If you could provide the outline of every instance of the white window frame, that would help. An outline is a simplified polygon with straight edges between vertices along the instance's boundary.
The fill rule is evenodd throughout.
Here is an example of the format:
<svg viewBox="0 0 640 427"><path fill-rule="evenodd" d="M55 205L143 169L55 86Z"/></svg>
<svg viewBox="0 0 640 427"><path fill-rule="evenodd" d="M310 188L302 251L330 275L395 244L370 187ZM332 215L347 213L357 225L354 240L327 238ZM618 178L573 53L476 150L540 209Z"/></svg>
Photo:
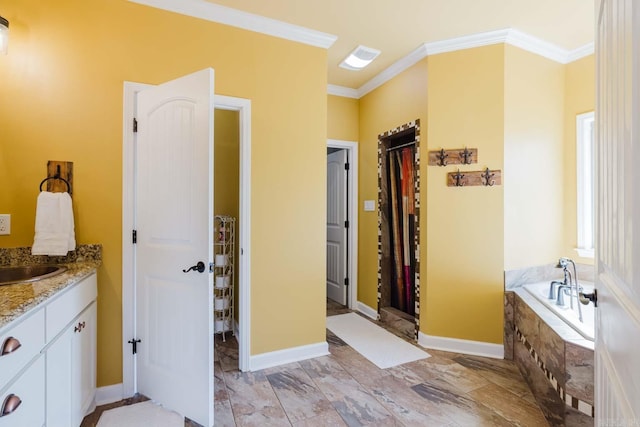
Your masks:
<svg viewBox="0 0 640 427"><path fill-rule="evenodd" d="M595 212L594 197L594 180L595 176L594 161L594 130L595 120L594 111L576 115L576 119L577 189L577 250L579 257L594 258L594 216Z"/></svg>

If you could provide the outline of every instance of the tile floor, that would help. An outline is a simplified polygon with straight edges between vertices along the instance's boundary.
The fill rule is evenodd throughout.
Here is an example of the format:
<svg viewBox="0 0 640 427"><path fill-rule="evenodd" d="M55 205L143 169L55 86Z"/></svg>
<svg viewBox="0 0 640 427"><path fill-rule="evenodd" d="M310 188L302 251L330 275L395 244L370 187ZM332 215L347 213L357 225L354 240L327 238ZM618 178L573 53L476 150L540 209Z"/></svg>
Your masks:
<svg viewBox="0 0 640 427"><path fill-rule="evenodd" d="M432 357L383 370L378 368L329 331L326 332L331 355L256 372L244 373L238 371L238 353L236 340L232 338L225 343L216 335L215 384L215 426L222 426L417 426L548 426L547 422L515 365L508 361L429 350ZM86 418L83 427L94 426L104 406ZM348 310L328 303L328 315L339 314ZM192 422L186 421L184 426L196 426Z"/></svg>

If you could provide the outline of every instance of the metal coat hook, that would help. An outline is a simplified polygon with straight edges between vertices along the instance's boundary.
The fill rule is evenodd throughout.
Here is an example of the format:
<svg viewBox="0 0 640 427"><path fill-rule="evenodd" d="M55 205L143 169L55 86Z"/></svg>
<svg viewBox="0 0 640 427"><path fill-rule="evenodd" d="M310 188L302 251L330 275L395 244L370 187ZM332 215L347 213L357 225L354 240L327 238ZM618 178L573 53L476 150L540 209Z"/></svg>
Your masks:
<svg viewBox="0 0 640 427"><path fill-rule="evenodd" d="M480 176L484 179L483 185L486 186L492 186L495 184L495 180L491 179L495 176L495 173L491 173L490 169L486 168L485 172Z"/></svg>
<svg viewBox="0 0 640 427"><path fill-rule="evenodd" d="M440 166L446 166L447 164L446 160L448 157L448 155L442 147L439 154L437 154L438 164Z"/></svg>
<svg viewBox="0 0 640 427"><path fill-rule="evenodd" d="M472 159L473 153L466 147L465 146L464 151L458 153L462 162L462 164L470 164L472 163Z"/></svg>
<svg viewBox="0 0 640 427"><path fill-rule="evenodd" d="M464 186L464 184L463 180L465 175L460 173L460 170L458 170L456 174L452 175L455 180L455 185L458 187Z"/></svg>

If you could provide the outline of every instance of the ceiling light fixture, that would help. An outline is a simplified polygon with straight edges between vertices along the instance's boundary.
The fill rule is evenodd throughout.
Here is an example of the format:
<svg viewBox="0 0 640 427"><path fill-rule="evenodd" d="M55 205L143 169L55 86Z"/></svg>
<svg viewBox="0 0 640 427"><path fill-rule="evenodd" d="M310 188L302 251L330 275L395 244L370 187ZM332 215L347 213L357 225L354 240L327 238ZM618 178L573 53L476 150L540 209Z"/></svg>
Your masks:
<svg viewBox="0 0 640 427"><path fill-rule="evenodd" d="M340 64L339 66L346 69L358 71L364 68L372 62L382 51L375 49L359 45L356 49L349 54Z"/></svg>
<svg viewBox="0 0 640 427"><path fill-rule="evenodd" d="M9 21L1 16L0 17L0 54L7 54L8 47L9 29Z"/></svg>

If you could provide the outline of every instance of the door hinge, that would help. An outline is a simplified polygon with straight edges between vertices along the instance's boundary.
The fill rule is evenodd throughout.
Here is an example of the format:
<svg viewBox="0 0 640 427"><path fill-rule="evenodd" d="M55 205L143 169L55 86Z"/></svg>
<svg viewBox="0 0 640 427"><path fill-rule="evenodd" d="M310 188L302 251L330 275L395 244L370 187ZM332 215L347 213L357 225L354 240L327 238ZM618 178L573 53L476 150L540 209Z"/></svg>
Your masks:
<svg viewBox="0 0 640 427"><path fill-rule="evenodd" d="M349 278L345 278L344 280L344 284L347 288L349 285Z"/></svg>
<svg viewBox="0 0 640 427"><path fill-rule="evenodd" d="M135 244L137 243L137 230L132 230L132 243Z"/></svg>
<svg viewBox="0 0 640 427"><path fill-rule="evenodd" d="M348 170L350 169L350 165L349 163L345 163L345 170L349 171Z"/></svg>
<svg viewBox="0 0 640 427"><path fill-rule="evenodd" d="M136 118L134 118L133 121L133 132L136 133L138 132L138 122Z"/></svg>
<svg viewBox="0 0 640 427"><path fill-rule="evenodd" d="M132 354L136 354L137 352L137 344L141 342L141 340L139 339L132 339L127 342L130 344L132 344Z"/></svg>
<svg viewBox="0 0 640 427"><path fill-rule="evenodd" d="M345 228L349 228L349 221L347 221L349 220L345 221L345 225L344 226Z"/></svg>

